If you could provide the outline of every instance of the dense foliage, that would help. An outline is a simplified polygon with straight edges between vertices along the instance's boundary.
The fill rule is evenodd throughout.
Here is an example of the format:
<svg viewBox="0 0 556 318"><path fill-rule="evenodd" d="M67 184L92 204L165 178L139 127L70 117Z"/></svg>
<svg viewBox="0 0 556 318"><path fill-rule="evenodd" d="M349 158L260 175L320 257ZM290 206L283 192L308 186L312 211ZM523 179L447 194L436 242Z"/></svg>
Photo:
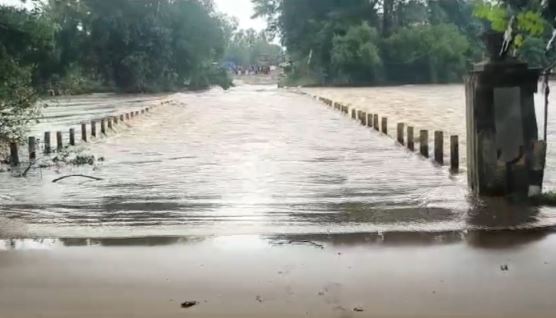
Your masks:
<svg viewBox="0 0 556 318"><path fill-rule="evenodd" d="M38 10L29 12L9 7L0 7L0 145L9 141L18 140L22 135L27 124L37 116L39 110L37 104L37 95L33 87L33 79L36 72L35 62L44 58L44 53L52 48L54 32L49 20L40 14Z"/></svg>
<svg viewBox="0 0 556 318"><path fill-rule="evenodd" d="M517 54L535 66L547 61L544 49L550 37L551 29L546 21L553 21L555 11L547 7L556 7L555 0L544 1L549 6L542 8L541 0L524 1L520 0L491 1L469 0L254 0L258 16L266 17L269 22L269 32L280 36L293 65L289 78L293 83L310 84L336 84L343 85L397 83L430 83L460 81L471 64L485 58L482 31L493 29L500 32L507 28L511 14L515 14L520 33L514 41Z"/></svg>
<svg viewBox="0 0 556 318"><path fill-rule="evenodd" d="M36 117L36 105L37 93L81 93L90 91L111 90L126 92L148 92L165 91L186 88L203 89L215 84L228 88L232 83L227 73L219 66L228 44L228 19L215 13L212 0L112 0L108 1L88 0L35 0L28 10L0 5L0 142L20 138L26 123Z"/></svg>

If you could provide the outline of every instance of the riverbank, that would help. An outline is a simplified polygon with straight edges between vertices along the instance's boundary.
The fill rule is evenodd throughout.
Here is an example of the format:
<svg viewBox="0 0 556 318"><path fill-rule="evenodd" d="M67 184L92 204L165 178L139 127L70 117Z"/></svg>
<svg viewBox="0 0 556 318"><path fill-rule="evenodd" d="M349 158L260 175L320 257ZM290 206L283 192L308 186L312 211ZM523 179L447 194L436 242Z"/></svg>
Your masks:
<svg viewBox="0 0 556 318"><path fill-rule="evenodd" d="M538 232L487 233L479 232L466 235L393 233L380 237L366 234L274 237L240 236L136 239L7 241L0 245L0 315L13 318L46 317L259 317L387 317L393 318L418 317L489 317L493 318L552 317L556 309L553 299L556 289L556 256L552 252L556 244L556 235ZM189 309L180 307L186 301L199 302Z"/></svg>

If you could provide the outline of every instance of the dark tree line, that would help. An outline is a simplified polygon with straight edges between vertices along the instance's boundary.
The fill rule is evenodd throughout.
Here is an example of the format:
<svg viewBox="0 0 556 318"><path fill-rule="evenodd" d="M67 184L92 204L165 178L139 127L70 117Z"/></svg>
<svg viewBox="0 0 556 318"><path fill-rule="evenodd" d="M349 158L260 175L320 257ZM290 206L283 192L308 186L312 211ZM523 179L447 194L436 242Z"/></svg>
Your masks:
<svg viewBox="0 0 556 318"><path fill-rule="evenodd" d="M39 94L54 93L74 94L103 91L138 92L151 92L175 90L186 88L201 89L214 85L220 85L226 88L232 84L227 72L218 66L229 42L229 20L215 13L212 0L43 0L33 0L31 6L27 0L27 9L0 5L0 143L19 138L32 119L37 117L39 108L36 102Z"/></svg>
<svg viewBox="0 0 556 318"><path fill-rule="evenodd" d="M102 87L128 92L143 92L178 89L188 86L195 88L206 87L224 74L215 74L220 71L214 66L223 56L228 41L224 29L227 21L215 13L211 1L193 0L112 0L108 1L86 0L51 0L46 2L36 1L35 8L31 11L4 6L0 7L0 27L7 31L0 34L2 38L1 49L21 67L31 67L33 84L37 89L63 89L76 91L97 90Z"/></svg>
<svg viewBox="0 0 556 318"><path fill-rule="evenodd" d="M507 5L510 1L512 9L525 15L535 1L537 7L541 5L541 0L526 1L516 0L501 1L441 0L253 0L256 6L257 15L265 17L269 22L269 31L280 36L292 62L289 78L292 83L311 84L364 85L390 83L432 83L460 81L471 64L480 60L484 57L481 35L490 22L488 17L495 15L489 12L487 17L477 14L478 7L485 4L498 7L504 10L510 10ZM521 40L518 55L535 65L545 62L544 47L550 36L550 28L543 28L543 32L528 32ZM543 24L550 23L553 11L545 8ZM507 13L502 23L507 26Z"/></svg>

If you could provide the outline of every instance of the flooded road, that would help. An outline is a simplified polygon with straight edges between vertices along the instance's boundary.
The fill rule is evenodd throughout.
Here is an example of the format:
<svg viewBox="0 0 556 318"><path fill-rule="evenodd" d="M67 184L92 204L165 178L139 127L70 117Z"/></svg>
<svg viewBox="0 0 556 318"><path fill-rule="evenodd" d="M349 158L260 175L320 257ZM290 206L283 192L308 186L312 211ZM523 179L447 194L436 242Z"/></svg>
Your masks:
<svg viewBox="0 0 556 318"><path fill-rule="evenodd" d="M229 91L215 90L197 94L178 94L171 96L173 103L132 122L130 128L80 147L106 160L95 167L66 167L33 170L27 178L12 178L5 174L0 175L0 204L1 214L0 237L108 237L131 236L262 234L287 233L337 233L407 231L463 231L483 228L492 229L549 227L556 224L556 210L548 208L509 208L497 201L485 207L482 203L469 200L464 175L452 176L447 171L396 146L394 142L309 98L266 86L240 86ZM105 179L101 181L69 179L53 185L52 179L74 173L82 173Z"/></svg>
<svg viewBox="0 0 556 318"><path fill-rule="evenodd" d="M450 85L412 85L384 87L336 88L302 88L304 92L323 97L349 105L361 110L378 114L382 117L387 117L392 128L389 133L394 136L395 132L396 123L403 123L414 127L416 132L422 129L429 130L431 135L433 130L440 130L445 132L445 136L458 135L460 144L461 165L462 169L466 169L466 113L465 88L463 84L454 84ZM546 190L551 191L556 190L556 149L550 145L556 142L556 113L553 108L556 103L556 94L552 93L549 98L548 129L548 156L545 183ZM544 98L543 94L537 94L535 98L537 119L540 139L543 135L544 111ZM556 82L552 81L550 85L552 92L556 92ZM445 149L449 149L449 138L445 137ZM543 92L540 83L538 92Z"/></svg>
<svg viewBox="0 0 556 318"><path fill-rule="evenodd" d="M105 137L76 148L106 160L93 167L64 166L32 170L26 178L15 178L6 173L0 174L0 317L226 317L466 317L553 317L556 271L554 252L556 209L508 205L501 201L478 202L469 198L464 174L455 176L396 145L393 140L364 127L308 97L265 86L240 86L226 92L218 90L195 94L178 94L168 97L172 102L127 123ZM78 172L104 179L100 181L72 178L53 184L53 179ZM69 124L50 116L50 125L67 129ZM186 310L179 305L185 301L196 301L198 305ZM158 96L137 105L159 102ZM67 115L80 118L71 108Z"/></svg>

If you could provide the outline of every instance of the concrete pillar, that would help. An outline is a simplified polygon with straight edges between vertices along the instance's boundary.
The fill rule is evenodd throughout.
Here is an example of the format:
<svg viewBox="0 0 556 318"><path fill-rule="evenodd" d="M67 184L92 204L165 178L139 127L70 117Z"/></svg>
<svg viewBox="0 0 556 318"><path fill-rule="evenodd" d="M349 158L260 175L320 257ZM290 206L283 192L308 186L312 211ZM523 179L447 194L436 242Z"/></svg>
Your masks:
<svg viewBox="0 0 556 318"><path fill-rule="evenodd" d="M361 115L361 124L364 126L368 125L367 124L367 114L366 112L362 112Z"/></svg>
<svg viewBox="0 0 556 318"><path fill-rule="evenodd" d="M420 152L424 157L429 158L429 140L428 131L426 130L421 130L420 133Z"/></svg>
<svg viewBox="0 0 556 318"><path fill-rule="evenodd" d="M379 131L380 127L379 126L379 118L378 114L374 114L373 122L373 126L376 131Z"/></svg>
<svg viewBox="0 0 556 318"><path fill-rule="evenodd" d="M34 136L30 136L29 138L28 136L28 146L29 160L34 161L32 160L36 160L37 157L36 152L36 148L37 142L36 144L36 139Z"/></svg>
<svg viewBox="0 0 556 318"><path fill-rule="evenodd" d="M74 128L70 128L69 131L69 142L70 146L75 146L76 142L75 144L75 130Z"/></svg>
<svg viewBox="0 0 556 318"><path fill-rule="evenodd" d="M57 151L60 152L63 150L63 136L61 131L58 131L56 134L57 147Z"/></svg>
<svg viewBox="0 0 556 318"><path fill-rule="evenodd" d="M367 126L369 127L373 127L373 114L369 114L371 113L367 114Z"/></svg>
<svg viewBox="0 0 556 318"><path fill-rule="evenodd" d="M441 131L435 131L434 136L434 143L435 147L434 152L434 160L441 165L445 164L444 163L444 133Z"/></svg>
<svg viewBox="0 0 556 318"><path fill-rule="evenodd" d="M93 121L91 121L91 137L95 138L97 136L96 129L96 123L93 119Z"/></svg>
<svg viewBox="0 0 556 318"><path fill-rule="evenodd" d="M51 145L51 133L49 132L45 132L44 135L44 152L45 154L49 154L52 152Z"/></svg>
<svg viewBox="0 0 556 318"><path fill-rule="evenodd" d="M388 133L388 119L387 117L383 117L382 119L382 123L381 127L382 129L381 128L382 133L387 135Z"/></svg>
<svg viewBox="0 0 556 318"><path fill-rule="evenodd" d="M397 128L397 141L402 145L404 145L405 144L404 139L404 123L398 123Z"/></svg>
<svg viewBox="0 0 556 318"><path fill-rule="evenodd" d="M10 142L9 146L10 150L10 165L14 167L19 166L20 162L19 157L19 153L18 144L15 142Z"/></svg>
<svg viewBox="0 0 556 318"><path fill-rule="evenodd" d="M407 148L412 151L415 151L414 140L414 127L410 126L409 126L407 128Z"/></svg>
<svg viewBox="0 0 556 318"><path fill-rule="evenodd" d="M101 135L106 135L106 123L105 119L101 119L100 125L101 127Z"/></svg>
<svg viewBox="0 0 556 318"><path fill-rule="evenodd" d="M83 123L81 125L81 139L83 142L87 142L87 130L86 125L87 124Z"/></svg>
<svg viewBox="0 0 556 318"><path fill-rule="evenodd" d="M535 111L534 95L537 91L540 70L536 69L529 69L527 64L508 60L496 60L476 65L466 80L467 120L467 144L468 184L477 195L498 196L514 195L518 197L534 196L541 193L543 180L546 154L546 141L539 141L537 121Z"/></svg>
<svg viewBox="0 0 556 318"><path fill-rule="evenodd" d="M456 173L459 169L459 140L458 136L453 135L455 136L451 136L450 141L450 158L451 158L450 162L451 170Z"/></svg>

